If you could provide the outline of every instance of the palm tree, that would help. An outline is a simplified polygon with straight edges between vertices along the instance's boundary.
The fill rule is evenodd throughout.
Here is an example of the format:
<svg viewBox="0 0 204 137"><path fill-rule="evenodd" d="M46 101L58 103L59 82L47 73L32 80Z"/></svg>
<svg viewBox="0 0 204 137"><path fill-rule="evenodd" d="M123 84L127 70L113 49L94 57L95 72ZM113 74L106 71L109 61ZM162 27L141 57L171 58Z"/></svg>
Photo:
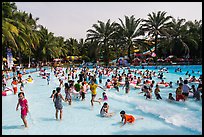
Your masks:
<svg viewBox="0 0 204 137"><path fill-rule="evenodd" d="M187 34L189 38L189 40L192 40L189 42L188 43L191 53L191 56L202 58L202 20L196 21L198 20L193 21L195 22L191 21L186 22L187 30L188 30Z"/></svg>
<svg viewBox="0 0 204 137"><path fill-rule="evenodd" d="M98 21L99 24L93 24L93 26L91 26L95 29L90 29L86 31L88 32L86 41L90 40L97 41L98 45L97 44L97 49L104 49L103 50L103 56L104 62L105 62L107 66L109 62L109 48L110 44L109 43L113 36L115 32L115 22L111 23L109 18L109 20L105 23L101 21ZM101 50L97 50L99 51Z"/></svg>
<svg viewBox="0 0 204 137"><path fill-rule="evenodd" d="M78 45L78 43L77 39L71 38L70 38L66 40L65 43L66 47L68 51L68 55L70 56L74 55L78 55L80 52Z"/></svg>
<svg viewBox="0 0 204 137"><path fill-rule="evenodd" d="M3 50L1 51L6 51L7 46L8 47L10 48L15 47L17 47L17 44L15 38L16 37L19 35L19 30L15 24L14 25L15 21L14 19L13 21L13 14L16 12L17 8L15 4L16 3L4 2L2 4L2 40Z"/></svg>
<svg viewBox="0 0 204 137"><path fill-rule="evenodd" d="M122 30L122 35L128 48L128 56L130 60L129 59L130 63L132 59L131 58L130 53L131 55L131 50L134 44L133 40L137 37L143 34L143 33L139 27L139 25L141 21L140 17L139 19L135 19L134 15L133 15L129 17L127 16L125 16L125 22L123 22L119 17L119 19L121 23L121 24L122 25L118 24L120 29Z"/></svg>
<svg viewBox="0 0 204 137"><path fill-rule="evenodd" d="M166 16L166 12L164 11L162 12L160 11L156 13L154 12L151 13L153 14L148 14L148 19L144 19L143 21L144 23L142 25L142 29L146 32L144 33L148 32L147 36L148 35L154 37L155 48L155 52L157 55L157 48L158 40L159 36L166 36L170 35L168 33L168 25L171 23L170 20L172 17L170 16Z"/></svg>
<svg viewBox="0 0 204 137"><path fill-rule="evenodd" d="M57 45L56 40L54 36L54 33L50 32L48 32L48 30L44 27L42 25L39 31L39 32L41 35L39 43L39 47L37 47L35 55L36 55L37 60L41 60L41 59L45 61L49 59L47 58L53 58L57 55L59 54L56 46Z"/></svg>
<svg viewBox="0 0 204 137"><path fill-rule="evenodd" d="M27 55L29 59L29 65L30 63L30 57L32 53L31 51L32 49L36 49L37 46L39 46L39 36L36 29L37 29L37 20L40 18L35 18L35 20L32 16L32 14L30 14L23 12L17 12L14 17L15 17L16 22L21 22L17 24L16 24L20 30L19 35L16 39L19 46L18 45L19 60L21 65L21 52L24 53L28 53ZM29 51L26 51L27 50Z"/></svg>
<svg viewBox="0 0 204 137"><path fill-rule="evenodd" d="M187 31L187 29L185 23L185 19L177 19L177 20L173 18L172 21L172 23L170 25L170 30L169 30L171 35L170 40L170 54L172 54L172 46L175 50L176 49L174 52L174 54L177 50L178 52L178 54L183 53L179 50L177 49L181 49L183 47L185 52L184 54L188 54L190 52L189 49L189 48L185 42L185 41L187 37L186 33ZM178 48L178 46L182 46L181 48Z"/></svg>

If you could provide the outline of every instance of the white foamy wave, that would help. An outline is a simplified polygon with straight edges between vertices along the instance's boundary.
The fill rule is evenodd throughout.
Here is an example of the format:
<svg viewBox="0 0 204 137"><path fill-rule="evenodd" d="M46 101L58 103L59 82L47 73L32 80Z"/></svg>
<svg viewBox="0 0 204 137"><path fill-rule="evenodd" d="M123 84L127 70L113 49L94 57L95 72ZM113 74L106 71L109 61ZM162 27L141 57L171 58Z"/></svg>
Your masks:
<svg viewBox="0 0 204 137"><path fill-rule="evenodd" d="M126 96L128 95L117 95L114 93L109 93L109 97L111 97L118 100L130 103L136 106L135 108L143 111L143 112L152 114L157 116L160 118L165 120L165 122L170 123L176 126L188 128L202 133L202 114L200 114L197 112L195 112L190 109L185 107L186 103L192 103L190 102L182 102L174 103L174 104L166 102L167 101L162 100L158 101L159 100L147 100L138 98L130 97ZM183 103L183 107L182 105Z"/></svg>

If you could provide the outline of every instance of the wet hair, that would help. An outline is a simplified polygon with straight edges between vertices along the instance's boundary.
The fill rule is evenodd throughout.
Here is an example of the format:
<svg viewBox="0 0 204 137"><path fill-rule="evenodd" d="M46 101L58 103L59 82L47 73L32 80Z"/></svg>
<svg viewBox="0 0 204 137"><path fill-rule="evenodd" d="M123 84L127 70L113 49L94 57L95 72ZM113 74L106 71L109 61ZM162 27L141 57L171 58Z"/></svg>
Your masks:
<svg viewBox="0 0 204 137"><path fill-rule="evenodd" d="M119 113L121 114L125 114L125 111L123 110Z"/></svg>
<svg viewBox="0 0 204 137"><path fill-rule="evenodd" d="M58 87L56 89L57 93L59 93L61 89L62 88Z"/></svg>
<svg viewBox="0 0 204 137"><path fill-rule="evenodd" d="M172 93L169 93L169 96L172 96Z"/></svg>
<svg viewBox="0 0 204 137"><path fill-rule="evenodd" d="M145 84L144 89L148 89L146 85Z"/></svg>
<svg viewBox="0 0 204 137"><path fill-rule="evenodd" d="M55 90L53 90L52 93L53 94L57 91Z"/></svg>
<svg viewBox="0 0 204 137"><path fill-rule="evenodd" d="M54 95L54 98L57 98L58 96L58 94L57 93L60 93L61 88L59 87L56 88L56 90L58 92Z"/></svg>
<svg viewBox="0 0 204 137"><path fill-rule="evenodd" d="M25 97L24 92L19 92L18 94L18 98L22 93L23 97L24 95Z"/></svg>
<svg viewBox="0 0 204 137"><path fill-rule="evenodd" d="M181 83L179 83L179 86L183 86L183 84Z"/></svg>
<svg viewBox="0 0 204 137"><path fill-rule="evenodd" d="M104 105L109 105L105 102L103 105L106 106Z"/></svg>
<svg viewBox="0 0 204 137"><path fill-rule="evenodd" d="M184 84L188 84L188 80L184 80Z"/></svg>

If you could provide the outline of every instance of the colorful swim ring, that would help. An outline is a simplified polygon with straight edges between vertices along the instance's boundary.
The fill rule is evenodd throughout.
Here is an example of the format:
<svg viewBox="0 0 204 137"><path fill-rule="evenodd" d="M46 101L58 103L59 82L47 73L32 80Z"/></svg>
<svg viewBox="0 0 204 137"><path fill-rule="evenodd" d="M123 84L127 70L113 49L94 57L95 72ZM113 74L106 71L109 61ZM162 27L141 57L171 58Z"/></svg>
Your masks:
<svg viewBox="0 0 204 137"><path fill-rule="evenodd" d="M190 78L189 83L198 84L201 82L198 80L192 81Z"/></svg>
<svg viewBox="0 0 204 137"><path fill-rule="evenodd" d="M33 83L35 81L33 80L29 80L31 81L27 81L27 83Z"/></svg>
<svg viewBox="0 0 204 137"><path fill-rule="evenodd" d="M13 92L14 91L10 88L6 88L2 93L2 96L7 96L12 94Z"/></svg>
<svg viewBox="0 0 204 137"><path fill-rule="evenodd" d="M169 86L169 83L165 82L167 83L162 84L164 83L157 83L157 84L160 88L164 88Z"/></svg>
<svg viewBox="0 0 204 137"><path fill-rule="evenodd" d="M108 84L107 86L106 84L106 88L109 89L113 88L114 87Z"/></svg>

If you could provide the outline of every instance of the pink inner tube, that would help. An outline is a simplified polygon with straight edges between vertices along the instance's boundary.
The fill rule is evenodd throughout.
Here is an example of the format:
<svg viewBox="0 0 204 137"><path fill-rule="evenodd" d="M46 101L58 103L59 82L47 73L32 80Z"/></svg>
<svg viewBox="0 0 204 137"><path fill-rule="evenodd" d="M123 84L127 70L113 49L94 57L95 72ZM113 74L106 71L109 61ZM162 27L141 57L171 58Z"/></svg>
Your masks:
<svg viewBox="0 0 204 137"><path fill-rule="evenodd" d="M7 95L5 91L3 91L2 94L2 96L6 96Z"/></svg>
<svg viewBox="0 0 204 137"><path fill-rule="evenodd" d="M160 83L156 83L160 86L158 87L168 87L169 85L169 83L162 84Z"/></svg>
<svg viewBox="0 0 204 137"><path fill-rule="evenodd" d="M2 97L3 96L11 95L13 92L13 90L9 88L5 89L2 93Z"/></svg>

